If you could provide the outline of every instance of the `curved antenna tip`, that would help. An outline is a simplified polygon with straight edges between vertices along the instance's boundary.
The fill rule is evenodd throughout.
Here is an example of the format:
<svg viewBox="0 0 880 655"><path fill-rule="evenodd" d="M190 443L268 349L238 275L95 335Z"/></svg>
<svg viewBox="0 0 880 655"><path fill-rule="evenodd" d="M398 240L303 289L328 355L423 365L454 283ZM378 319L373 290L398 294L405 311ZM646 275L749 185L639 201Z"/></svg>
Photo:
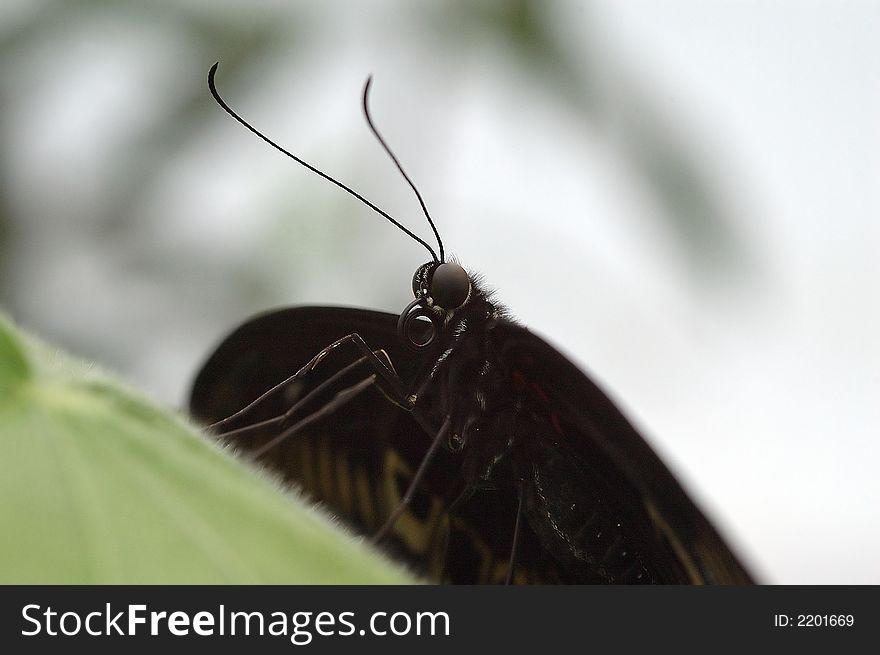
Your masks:
<svg viewBox="0 0 880 655"><path fill-rule="evenodd" d="M219 60L210 67L208 74L208 83L209 87L213 90L214 86L214 78L219 65Z"/></svg>

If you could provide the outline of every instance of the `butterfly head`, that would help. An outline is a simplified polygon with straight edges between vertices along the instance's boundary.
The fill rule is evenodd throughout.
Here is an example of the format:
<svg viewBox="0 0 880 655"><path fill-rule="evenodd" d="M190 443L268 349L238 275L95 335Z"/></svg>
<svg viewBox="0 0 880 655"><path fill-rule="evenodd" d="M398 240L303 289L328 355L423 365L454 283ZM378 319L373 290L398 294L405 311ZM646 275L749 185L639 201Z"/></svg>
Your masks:
<svg viewBox="0 0 880 655"><path fill-rule="evenodd" d="M422 350L432 345L455 311L465 306L471 298L473 287L470 276L459 264L451 262L440 263L433 261L419 267L414 274L412 284L414 299L402 312L398 324L398 334L405 344L416 350Z"/></svg>

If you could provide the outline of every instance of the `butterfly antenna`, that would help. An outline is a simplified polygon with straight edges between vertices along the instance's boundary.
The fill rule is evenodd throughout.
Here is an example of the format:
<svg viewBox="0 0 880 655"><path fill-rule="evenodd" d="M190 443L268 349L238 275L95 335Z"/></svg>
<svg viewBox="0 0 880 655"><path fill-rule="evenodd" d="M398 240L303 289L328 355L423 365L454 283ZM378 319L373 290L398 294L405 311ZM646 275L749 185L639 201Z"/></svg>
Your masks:
<svg viewBox="0 0 880 655"><path fill-rule="evenodd" d="M216 62L210 69L208 75L208 85L211 93L216 102L231 116L251 132L276 149L319 176L334 184L356 198L386 219L428 250L435 262L442 262L442 244L441 247L441 259L439 260L433 248L426 242L404 226L398 221L354 190L285 149L260 132L240 116L223 100L215 86L215 75L220 62Z"/></svg>
<svg viewBox="0 0 880 655"><path fill-rule="evenodd" d="M415 194L426 218L438 242L440 255L440 263L445 263L444 247L438 231L433 220L419 191L375 125L372 119L368 104L369 94L372 82L372 76L369 76L365 84L363 94L363 109L367 123L371 131L411 188Z"/></svg>

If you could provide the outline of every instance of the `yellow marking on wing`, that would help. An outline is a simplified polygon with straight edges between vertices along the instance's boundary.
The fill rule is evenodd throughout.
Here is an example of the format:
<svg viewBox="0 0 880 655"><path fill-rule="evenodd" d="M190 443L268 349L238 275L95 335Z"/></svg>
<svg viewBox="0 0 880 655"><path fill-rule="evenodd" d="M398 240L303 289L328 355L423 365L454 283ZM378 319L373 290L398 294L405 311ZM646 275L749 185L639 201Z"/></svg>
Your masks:
<svg viewBox="0 0 880 655"><path fill-rule="evenodd" d="M352 497L351 474L348 457L346 451L337 451L335 455L336 480L338 493L337 500L340 513L351 515L354 513L353 501Z"/></svg>
<svg viewBox="0 0 880 655"><path fill-rule="evenodd" d="M446 541L450 525L450 518L448 514L444 513L440 518L436 525L434 534L432 535L433 547L428 557L428 573L434 580L443 581L445 564L447 549Z"/></svg>
<svg viewBox="0 0 880 655"><path fill-rule="evenodd" d="M317 473L320 486L320 493L324 500L332 504L336 502L335 484L333 472L333 468L332 453L328 443L325 440L317 445Z"/></svg>
<svg viewBox="0 0 880 655"><path fill-rule="evenodd" d="M354 482L355 496L360 516L365 526L372 529L379 527L373 501L373 497L367 473L364 468L357 466L354 470L353 478Z"/></svg>
<svg viewBox="0 0 880 655"><path fill-rule="evenodd" d="M468 523L459 517L453 515L452 520L452 532L449 540L456 539L455 532L466 535L468 542L473 547L477 554L480 562L479 567L478 581L481 583L489 583L493 580L490 576L491 567L494 559L493 553L480 534Z"/></svg>
<svg viewBox="0 0 880 655"><path fill-rule="evenodd" d="M314 463L312 448L310 442L304 438L300 440L300 457L302 464L302 472L301 481L304 488L310 492L315 494L319 491L316 485Z"/></svg>
<svg viewBox="0 0 880 655"><path fill-rule="evenodd" d="M413 553L421 555L426 552L434 532L435 526L443 513L443 502L435 496L431 496L431 508L426 519L421 522L408 508L403 512L394 524L393 531ZM413 479L413 474L412 470L396 451L390 448L386 451L384 473L386 510L389 515L400 505L406 490L401 491L398 486L398 476L409 482Z"/></svg>
<svg viewBox="0 0 880 655"><path fill-rule="evenodd" d="M491 577L486 581L491 584L506 584L509 568L509 560L504 560L496 559L491 569ZM515 567L513 576L511 582L514 585L525 585L529 583L529 575L520 567Z"/></svg>

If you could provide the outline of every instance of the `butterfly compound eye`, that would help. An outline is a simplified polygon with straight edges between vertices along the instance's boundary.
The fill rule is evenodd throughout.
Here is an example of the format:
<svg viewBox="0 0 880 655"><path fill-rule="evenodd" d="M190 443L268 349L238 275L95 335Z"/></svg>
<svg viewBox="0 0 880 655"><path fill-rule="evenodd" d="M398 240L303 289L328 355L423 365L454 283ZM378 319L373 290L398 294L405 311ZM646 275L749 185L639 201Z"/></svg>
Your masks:
<svg viewBox="0 0 880 655"><path fill-rule="evenodd" d="M428 293L429 281L431 273L437 264L433 262L429 262L420 266L416 271L413 277L412 283L413 293L414 297L418 298Z"/></svg>
<svg viewBox="0 0 880 655"><path fill-rule="evenodd" d="M444 263L437 266L432 275L430 285L430 295L435 306L448 310L456 309L465 303L470 294L471 287L470 280L466 272L460 265L453 263Z"/></svg>

